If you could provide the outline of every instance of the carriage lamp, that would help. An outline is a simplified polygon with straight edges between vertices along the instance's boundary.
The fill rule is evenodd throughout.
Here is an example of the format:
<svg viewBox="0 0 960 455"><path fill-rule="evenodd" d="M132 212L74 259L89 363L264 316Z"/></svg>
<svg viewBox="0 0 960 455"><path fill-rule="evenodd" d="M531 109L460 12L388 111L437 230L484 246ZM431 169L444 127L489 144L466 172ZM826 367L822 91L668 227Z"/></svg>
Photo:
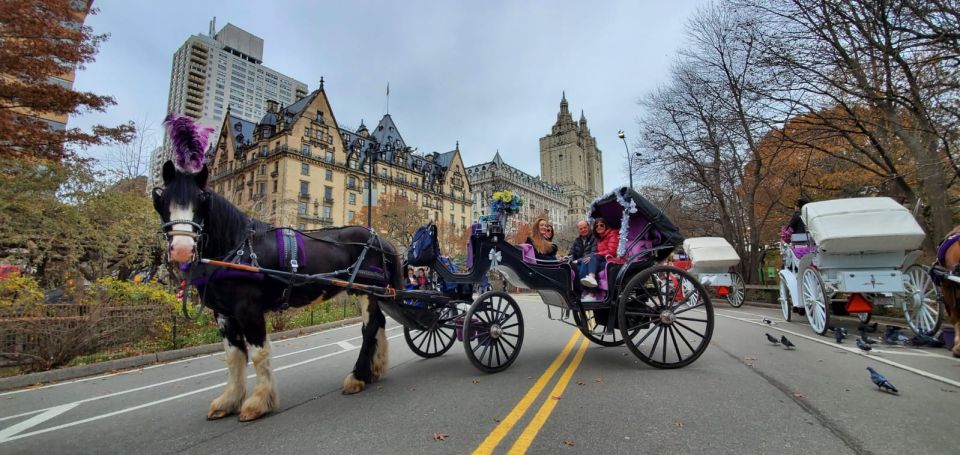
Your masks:
<svg viewBox="0 0 960 455"><path fill-rule="evenodd" d="M625 148L628 161L628 167L629 185L632 190L633 188L633 178L632 156L625 138L625 134L623 130L619 130L617 134L619 138L623 141ZM642 155L638 152L634 154L638 157Z"/></svg>

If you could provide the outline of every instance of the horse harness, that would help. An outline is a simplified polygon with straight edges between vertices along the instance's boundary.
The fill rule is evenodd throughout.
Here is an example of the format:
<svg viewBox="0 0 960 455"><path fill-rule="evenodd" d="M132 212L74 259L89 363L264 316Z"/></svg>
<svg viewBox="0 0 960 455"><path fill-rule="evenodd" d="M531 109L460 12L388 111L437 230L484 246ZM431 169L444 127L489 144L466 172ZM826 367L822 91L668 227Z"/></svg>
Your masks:
<svg viewBox="0 0 960 455"><path fill-rule="evenodd" d="M286 272L290 272L290 277L280 299L280 311L288 309L293 288L307 283L306 279L297 274L302 265L307 262L304 234L292 228L275 228L276 236L278 261ZM388 282L386 262L386 252L383 247L382 238L373 230L365 243L348 243L355 245L364 245L358 258L349 268L318 275L324 277L332 277L349 275L348 288L353 284L358 276L370 279L382 279ZM225 270L221 267L209 267L200 272L201 267L194 267L195 261L188 264L181 264L181 270L187 274L186 285L183 289L182 312L187 319L196 320L205 308L205 299L201 299L200 307L194 316L190 317L187 307L189 285L201 286L218 279L229 277L262 280L264 275L260 273ZM247 235L222 261L259 267L259 257L253 249L254 236L257 232L251 219ZM180 220L174 220L163 224L161 228L168 237L174 235L189 235L196 239L202 236L203 223ZM372 271L360 270L370 248L381 253L382 275ZM189 232L168 230L173 224L190 224L198 232ZM310 239L330 243L339 244L343 243L307 235ZM198 245L195 257L199 258L201 249ZM270 276L276 280L281 278Z"/></svg>
<svg viewBox="0 0 960 455"><path fill-rule="evenodd" d="M935 285L940 286L948 281L953 282L953 285L960 287L960 264L956 265L953 270L944 267L946 259L946 252L955 244L960 240L960 231L945 238L938 247L937 256L937 260L931 268L929 273Z"/></svg>

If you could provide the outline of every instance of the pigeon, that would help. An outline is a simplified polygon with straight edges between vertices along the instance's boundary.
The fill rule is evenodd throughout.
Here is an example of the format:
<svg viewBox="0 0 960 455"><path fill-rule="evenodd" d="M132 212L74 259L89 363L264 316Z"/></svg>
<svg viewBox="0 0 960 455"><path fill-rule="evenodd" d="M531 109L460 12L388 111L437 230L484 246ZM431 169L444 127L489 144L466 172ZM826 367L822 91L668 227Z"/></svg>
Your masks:
<svg viewBox="0 0 960 455"><path fill-rule="evenodd" d="M765 333L766 337L768 341L775 345L779 344L779 341L774 337L768 333Z"/></svg>
<svg viewBox="0 0 960 455"><path fill-rule="evenodd" d="M842 340L845 338L846 334L844 329L840 328L836 328L832 331L834 331L834 336L837 343L842 343Z"/></svg>
<svg viewBox="0 0 960 455"><path fill-rule="evenodd" d="M763 317L762 320L765 324L771 325L772 323L773 322L769 319L765 317Z"/></svg>
<svg viewBox="0 0 960 455"><path fill-rule="evenodd" d="M787 349L795 348L795 345L791 342L785 336L781 336L781 340L780 341L784 346Z"/></svg>
<svg viewBox="0 0 960 455"><path fill-rule="evenodd" d="M886 378L871 367L865 368L870 372L870 376L873 383L877 385L880 391L887 390L893 393L898 394L898 389Z"/></svg>
<svg viewBox="0 0 960 455"><path fill-rule="evenodd" d="M856 344L858 348L865 352L868 352L872 350L872 347L868 344L864 342L861 338L857 338L856 340Z"/></svg>

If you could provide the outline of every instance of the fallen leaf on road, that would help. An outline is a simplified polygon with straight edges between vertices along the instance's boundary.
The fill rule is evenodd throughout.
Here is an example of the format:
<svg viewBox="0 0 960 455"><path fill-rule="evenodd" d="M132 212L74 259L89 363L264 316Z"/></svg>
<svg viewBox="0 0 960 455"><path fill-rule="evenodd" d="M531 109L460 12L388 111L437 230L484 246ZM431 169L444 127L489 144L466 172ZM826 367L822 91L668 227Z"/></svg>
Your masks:
<svg viewBox="0 0 960 455"><path fill-rule="evenodd" d="M475 384L479 384L480 382L479 380L475 379L471 381L473 382L471 383Z"/></svg>
<svg viewBox="0 0 960 455"><path fill-rule="evenodd" d="M434 433L433 438L434 441L445 441L449 436L448 434L437 432L439 433Z"/></svg>
<svg viewBox="0 0 960 455"><path fill-rule="evenodd" d="M600 383L604 382L604 377L600 376L602 377L598 377L594 378L594 382Z"/></svg>
<svg viewBox="0 0 960 455"><path fill-rule="evenodd" d="M413 387L409 390L414 391L416 391L416 389L417 388Z"/></svg>
<svg viewBox="0 0 960 455"><path fill-rule="evenodd" d="M565 445L570 447L575 446L575 441L571 440L564 440L561 442Z"/></svg>
<svg viewBox="0 0 960 455"><path fill-rule="evenodd" d="M559 396L551 396L551 399L555 400L559 400L562 398Z"/></svg>
<svg viewBox="0 0 960 455"><path fill-rule="evenodd" d="M533 379L533 376L528 376L527 380L528 379Z"/></svg>
<svg viewBox="0 0 960 455"><path fill-rule="evenodd" d="M679 428L683 428L684 426L683 422L679 421L675 421L674 423L673 421L673 425Z"/></svg>
<svg viewBox="0 0 960 455"><path fill-rule="evenodd" d="M756 361L759 359L757 358L749 357L745 357L744 360L749 361Z"/></svg>
<svg viewBox="0 0 960 455"><path fill-rule="evenodd" d="M801 393L794 393L793 395L798 398L807 398Z"/></svg>
<svg viewBox="0 0 960 455"><path fill-rule="evenodd" d="M586 385L586 382L582 381L583 380L578 380L576 383L576 384L581 386Z"/></svg>
<svg viewBox="0 0 960 455"><path fill-rule="evenodd" d="M382 390L383 388L383 386L379 386L378 384L377 389L378 390Z"/></svg>
<svg viewBox="0 0 960 455"><path fill-rule="evenodd" d="M494 421L498 423L501 422L501 419L497 418L494 418Z"/></svg>
<svg viewBox="0 0 960 455"><path fill-rule="evenodd" d="M951 389L947 389L941 388L940 390L945 392L952 393L956 393L956 391Z"/></svg>
<svg viewBox="0 0 960 455"><path fill-rule="evenodd" d="M751 363L746 363L746 366L752 367L755 365Z"/></svg>

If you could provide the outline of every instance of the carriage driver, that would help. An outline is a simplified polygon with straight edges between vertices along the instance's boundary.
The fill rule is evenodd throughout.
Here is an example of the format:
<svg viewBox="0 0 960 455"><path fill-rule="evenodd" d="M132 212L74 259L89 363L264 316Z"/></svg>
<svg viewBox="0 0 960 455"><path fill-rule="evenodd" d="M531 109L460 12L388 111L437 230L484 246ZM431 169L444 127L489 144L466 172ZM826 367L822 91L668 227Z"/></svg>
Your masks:
<svg viewBox="0 0 960 455"><path fill-rule="evenodd" d="M807 233L806 228L804 223L801 217L801 210L804 205L809 202L806 198L800 197L796 202L796 209L791 218L787 227L791 229L793 234L798 234Z"/></svg>

